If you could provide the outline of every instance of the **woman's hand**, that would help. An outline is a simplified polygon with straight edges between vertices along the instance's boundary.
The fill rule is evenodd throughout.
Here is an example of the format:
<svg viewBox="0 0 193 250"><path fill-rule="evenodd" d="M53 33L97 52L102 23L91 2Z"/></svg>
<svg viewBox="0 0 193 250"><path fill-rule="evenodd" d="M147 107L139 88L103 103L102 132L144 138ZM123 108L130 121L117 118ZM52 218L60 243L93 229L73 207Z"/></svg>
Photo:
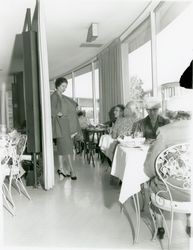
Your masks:
<svg viewBox="0 0 193 250"><path fill-rule="evenodd" d="M62 117L64 115L60 112L58 112L57 115L58 117Z"/></svg>

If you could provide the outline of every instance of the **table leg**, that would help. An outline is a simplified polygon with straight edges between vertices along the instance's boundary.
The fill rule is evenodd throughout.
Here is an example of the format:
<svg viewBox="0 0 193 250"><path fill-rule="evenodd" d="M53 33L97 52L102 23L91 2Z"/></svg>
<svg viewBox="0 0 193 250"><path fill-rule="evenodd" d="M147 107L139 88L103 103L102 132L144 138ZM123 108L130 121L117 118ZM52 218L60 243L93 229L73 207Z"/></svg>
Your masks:
<svg viewBox="0 0 193 250"><path fill-rule="evenodd" d="M140 208L138 194L134 194L136 195L133 195L133 199L136 215L136 229L135 242L137 243L139 238L140 222Z"/></svg>

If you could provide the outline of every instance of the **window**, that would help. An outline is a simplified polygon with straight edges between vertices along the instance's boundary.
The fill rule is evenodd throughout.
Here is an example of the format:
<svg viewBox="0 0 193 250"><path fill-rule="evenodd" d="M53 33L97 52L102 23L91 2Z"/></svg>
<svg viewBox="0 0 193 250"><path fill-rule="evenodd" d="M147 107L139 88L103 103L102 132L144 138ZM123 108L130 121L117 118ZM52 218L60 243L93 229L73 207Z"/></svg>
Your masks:
<svg viewBox="0 0 193 250"><path fill-rule="evenodd" d="M157 60L158 86L159 86L165 83L172 82L179 82L180 76L189 65L193 57L193 34L192 30L193 16L193 4L189 5L181 14L168 25L159 33L157 35ZM158 27L162 19L157 18L156 22Z"/></svg>
<svg viewBox="0 0 193 250"><path fill-rule="evenodd" d="M72 90L72 78L67 79L68 81L68 85L64 93L65 95L69 97L73 97Z"/></svg>
<svg viewBox="0 0 193 250"><path fill-rule="evenodd" d="M98 68L96 69L95 70L95 89L96 103L96 123L100 122L99 121L99 72Z"/></svg>
<svg viewBox="0 0 193 250"><path fill-rule="evenodd" d="M75 76L75 97L77 100L78 104L81 108L82 109L86 111L86 115L92 122L94 118L93 113L93 106L92 87L92 73L91 71L77 76Z"/></svg>
<svg viewBox="0 0 193 250"><path fill-rule="evenodd" d="M128 40L128 45L129 53L128 57L129 77L129 88L131 88L136 81L138 82L142 82L141 88L142 87L144 91L148 91L152 89L152 84L151 63L151 41L150 43L151 35L151 28L150 17L148 17L129 35ZM128 94L131 95L131 93Z"/></svg>
<svg viewBox="0 0 193 250"><path fill-rule="evenodd" d="M151 44L149 40L148 42L143 45L129 54L128 58L129 62L129 81L141 80L143 82L142 87L144 91L147 91L152 89L152 84L151 65Z"/></svg>

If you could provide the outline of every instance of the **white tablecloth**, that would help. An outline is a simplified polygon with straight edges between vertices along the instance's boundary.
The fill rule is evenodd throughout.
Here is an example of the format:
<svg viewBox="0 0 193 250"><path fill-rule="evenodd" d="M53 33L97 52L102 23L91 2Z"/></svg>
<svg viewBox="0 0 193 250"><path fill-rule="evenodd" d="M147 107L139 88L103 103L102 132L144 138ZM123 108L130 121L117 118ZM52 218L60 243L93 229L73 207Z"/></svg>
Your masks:
<svg viewBox="0 0 193 250"><path fill-rule="evenodd" d="M145 145L144 144L142 148L129 148L118 145L115 152L112 164L111 175L115 176L122 180L122 184L120 192L119 201L123 204L128 198L137 193L141 190L140 185L144 183L149 180L149 178L144 172L143 168L144 162L146 158L147 152L149 148L149 145Z"/></svg>
<svg viewBox="0 0 193 250"><path fill-rule="evenodd" d="M117 145L117 140L113 139L111 135L105 134L106 135L102 135L100 139L99 146L102 152L111 160L113 159L113 157L116 145Z"/></svg>

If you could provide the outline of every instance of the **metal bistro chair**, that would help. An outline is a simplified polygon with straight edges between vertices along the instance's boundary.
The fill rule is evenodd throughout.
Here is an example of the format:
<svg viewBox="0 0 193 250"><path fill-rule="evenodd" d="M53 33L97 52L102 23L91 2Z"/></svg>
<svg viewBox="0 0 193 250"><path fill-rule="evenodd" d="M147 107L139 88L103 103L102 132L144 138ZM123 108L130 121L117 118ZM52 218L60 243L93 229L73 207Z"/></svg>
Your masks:
<svg viewBox="0 0 193 250"><path fill-rule="evenodd" d="M88 128L83 131L84 143L84 157L87 156L87 160L90 165L91 161L93 162L93 166L95 167L95 163L94 158L95 153L98 153L98 158L101 157L101 153L99 145L100 137L104 134L106 130L102 128Z"/></svg>
<svg viewBox="0 0 193 250"><path fill-rule="evenodd" d="M94 140L94 131L91 129L85 129L84 131L83 129L84 145L84 158L86 157L89 164L92 162L90 161L92 161L94 168L95 166L94 156L96 149L96 144Z"/></svg>
<svg viewBox="0 0 193 250"><path fill-rule="evenodd" d="M3 199L3 204L6 209L13 215L14 215L14 208L13 210L11 199L13 197L9 197L9 192L7 187L4 182L5 180L7 169L7 165L10 159L9 151L9 146L10 142L9 137L4 135L3 137L0 137L0 160L1 174L0 178L1 184L1 192Z"/></svg>
<svg viewBox="0 0 193 250"><path fill-rule="evenodd" d="M8 184L8 193L10 200L10 201L14 209L15 207L15 205L12 196L12 185L14 180L15 182L15 184L19 194L23 193L30 201L31 199L22 181L22 176L24 173L23 169L21 165L22 160L22 156L26 146L27 139L27 135L20 134L17 138L14 138L11 142L10 150L9 154L10 156L10 160L7 165L6 168L6 178L7 176L9 181ZM6 186L5 181L4 184Z"/></svg>
<svg viewBox="0 0 193 250"><path fill-rule="evenodd" d="M191 192L191 177L192 155L191 157L192 149L192 144L188 143L183 143L175 145L169 147L160 153L157 158L155 163L155 167L156 173L159 179L163 184L164 188L156 193L151 192L151 196L149 205L150 213L152 217L155 231L154 232L153 239L157 238L156 237L157 229L155 213L152 211L151 204L157 207L163 219L168 237L168 249L170 249L171 244L173 227L174 213L178 213L191 214L192 208L192 202L185 202L175 201L172 196L170 189L180 190L184 191ZM170 225L170 229L168 226L162 210L169 211L171 218ZM169 198L163 198L163 195Z"/></svg>

